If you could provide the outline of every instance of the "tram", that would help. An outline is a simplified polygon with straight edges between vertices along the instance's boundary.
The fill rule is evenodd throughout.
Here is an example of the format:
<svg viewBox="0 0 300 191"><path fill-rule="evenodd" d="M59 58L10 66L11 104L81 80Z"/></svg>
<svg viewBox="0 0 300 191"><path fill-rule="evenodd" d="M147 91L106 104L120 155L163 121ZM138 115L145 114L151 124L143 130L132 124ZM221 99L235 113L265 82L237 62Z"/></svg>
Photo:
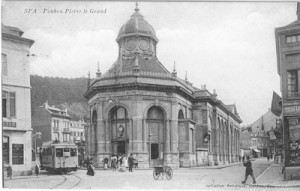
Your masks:
<svg viewBox="0 0 300 191"><path fill-rule="evenodd" d="M73 143L55 143L52 141L48 142L43 143L42 147L42 151L40 157L41 165L41 169L44 170L54 173L67 173L73 171L77 171L78 165L78 146Z"/></svg>

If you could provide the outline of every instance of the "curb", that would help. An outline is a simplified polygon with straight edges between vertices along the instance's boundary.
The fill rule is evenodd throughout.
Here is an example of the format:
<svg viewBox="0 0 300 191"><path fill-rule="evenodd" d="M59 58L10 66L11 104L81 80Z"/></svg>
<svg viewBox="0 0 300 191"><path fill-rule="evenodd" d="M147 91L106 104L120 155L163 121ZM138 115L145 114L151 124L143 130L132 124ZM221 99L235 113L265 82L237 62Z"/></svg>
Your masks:
<svg viewBox="0 0 300 191"><path fill-rule="evenodd" d="M229 167L239 165L243 163L241 162L236 162L238 163L233 163L229 165L216 166L212 166L208 167L210 166L196 167L191 167L186 169L221 169Z"/></svg>

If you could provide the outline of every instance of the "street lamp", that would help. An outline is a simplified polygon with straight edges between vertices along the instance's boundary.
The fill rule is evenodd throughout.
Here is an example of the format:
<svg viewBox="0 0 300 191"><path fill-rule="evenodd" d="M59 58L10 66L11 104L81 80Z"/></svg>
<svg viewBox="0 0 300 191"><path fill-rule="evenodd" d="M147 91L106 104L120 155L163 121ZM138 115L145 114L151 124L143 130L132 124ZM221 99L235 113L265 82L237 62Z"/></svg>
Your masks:
<svg viewBox="0 0 300 191"><path fill-rule="evenodd" d="M37 146L36 141L37 143L37 137L40 139L42 135L42 133L40 132L34 132L34 134L33 134L35 137L34 141L35 139L35 145L34 149L35 155L35 161L37 161Z"/></svg>
<svg viewBox="0 0 300 191"><path fill-rule="evenodd" d="M210 144L210 138L211 130L208 130L208 133L206 138L204 138L204 141L208 143L207 157L208 167L209 165L209 158Z"/></svg>
<svg viewBox="0 0 300 191"><path fill-rule="evenodd" d="M151 158L151 138L152 134L150 132L149 135L149 166L150 168Z"/></svg>

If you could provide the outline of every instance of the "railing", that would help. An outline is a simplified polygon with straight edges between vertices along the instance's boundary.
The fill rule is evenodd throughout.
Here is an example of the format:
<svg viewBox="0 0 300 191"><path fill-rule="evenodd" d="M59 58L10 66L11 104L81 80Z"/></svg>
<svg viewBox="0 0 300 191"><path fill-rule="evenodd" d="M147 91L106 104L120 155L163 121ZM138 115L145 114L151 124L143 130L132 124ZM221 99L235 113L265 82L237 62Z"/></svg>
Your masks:
<svg viewBox="0 0 300 191"><path fill-rule="evenodd" d="M63 132L70 132L70 128L65 128L64 127Z"/></svg>

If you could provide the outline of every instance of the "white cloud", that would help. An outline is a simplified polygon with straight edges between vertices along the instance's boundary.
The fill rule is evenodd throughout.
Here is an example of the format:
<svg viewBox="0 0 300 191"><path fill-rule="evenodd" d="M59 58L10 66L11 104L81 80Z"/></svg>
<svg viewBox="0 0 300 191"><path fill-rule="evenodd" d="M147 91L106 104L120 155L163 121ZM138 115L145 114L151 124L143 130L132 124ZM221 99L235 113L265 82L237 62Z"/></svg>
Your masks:
<svg viewBox="0 0 300 191"><path fill-rule="evenodd" d="M33 29L28 31L26 35L36 41L30 51L38 56L37 57L32 65L32 74L51 75L61 77L80 77L87 74L88 70L96 71L97 66L97 62L100 62L100 67L102 71L106 69L113 63L116 58L117 52L117 46L114 40L116 35L114 31L108 30L86 31L78 31L71 36L54 34L46 32L41 29ZM44 71L43 73L39 73L40 71Z"/></svg>

